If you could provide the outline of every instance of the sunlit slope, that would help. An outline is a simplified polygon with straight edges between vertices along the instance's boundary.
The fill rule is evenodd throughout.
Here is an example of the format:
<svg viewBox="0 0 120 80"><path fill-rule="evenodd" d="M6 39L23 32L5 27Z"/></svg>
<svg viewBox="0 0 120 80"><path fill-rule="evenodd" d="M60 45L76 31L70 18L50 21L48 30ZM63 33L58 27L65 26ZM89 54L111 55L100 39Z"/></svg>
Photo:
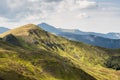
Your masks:
<svg viewBox="0 0 120 80"><path fill-rule="evenodd" d="M1 75L0 77L6 80L9 80L9 77L7 79L6 76L11 76L7 71L13 71L12 73L17 75L14 77L10 77L13 80L62 80L96 80L94 79L101 80L120 80L119 76L120 72L118 71L113 70L110 68L106 68L106 64L109 59L113 56L120 56L119 51L115 50L111 50L93 46L82 43L67 40L67 39L60 37L56 36L45 31L33 24L28 24L13 30L11 30L1 35L0 36L2 37L1 44L2 44L0 47L2 55L7 55L0 58L2 62L1 63ZM9 53L5 52L8 51ZM7 65L11 64L10 65L10 66ZM2 64L5 63L7 64Z"/></svg>
<svg viewBox="0 0 120 80"><path fill-rule="evenodd" d="M21 27L19 27L15 29L10 30L2 34L0 34L1 38L2 37L6 35L11 34L11 33L18 36L18 35L25 36L23 35L28 35L28 31L31 29L41 29L37 27L36 28L34 24L27 24L29 25L25 25Z"/></svg>

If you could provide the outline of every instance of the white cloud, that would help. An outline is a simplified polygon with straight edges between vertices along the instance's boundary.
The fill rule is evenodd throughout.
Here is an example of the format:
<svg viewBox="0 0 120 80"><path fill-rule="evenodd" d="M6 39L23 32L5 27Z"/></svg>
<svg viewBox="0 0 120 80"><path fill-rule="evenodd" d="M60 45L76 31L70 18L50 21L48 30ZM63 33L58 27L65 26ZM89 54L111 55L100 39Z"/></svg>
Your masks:
<svg viewBox="0 0 120 80"><path fill-rule="evenodd" d="M3 11L0 11L0 16L10 19L12 22L12 20L15 21L15 20L17 21L22 20L26 18L31 16L34 17L33 15L38 15L38 17L44 19L42 18L49 17L47 16L49 13L49 16L53 14L52 13L56 14L54 13L68 11L73 11L81 9L90 8L96 5L96 3L94 2L83 0L2 0L2 4L1 2L2 5L0 7L1 7L0 9Z"/></svg>
<svg viewBox="0 0 120 80"><path fill-rule="evenodd" d="M82 0L78 0L75 2L79 7L80 8L91 8L96 7L97 3L92 1Z"/></svg>
<svg viewBox="0 0 120 80"><path fill-rule="evenodd" d="M115 25L116 26L120 26L119 22L115 20L119 20L120 18L120 7L118 3L120 2L119 0L112 0L108 1L104 0L0 0L0 25L11 26L15 26L24 24L29 23L39 23L44 21L59 27L68 28L80 28L80 29L89 31L90 30L94 30L98 31L101 30L101 31L102 33L102 29L99 29L102 28L104 28L106 25L111 27ZM111 26L109 22L106 21L111 20L109 21L113 23L112 24ZM103 25L100 26L100 22ZM98 26L100 27L94 27L92 26ZM103 23L105 22L106 22L105 25Z"/></svg>
<svg viewBox="0 0 120 80"><path fill-rule="evenodd" d="M78 14L79 15L75 17L79 18L88 18L89 16L85 13L82 13Z"/></svg>
<svg viewBox="0 0 120 80"><path fill-rule="evenodd" d="M3 18L5 17L0 17L0 22L7 22L9 20L5 18Z"/></svg>

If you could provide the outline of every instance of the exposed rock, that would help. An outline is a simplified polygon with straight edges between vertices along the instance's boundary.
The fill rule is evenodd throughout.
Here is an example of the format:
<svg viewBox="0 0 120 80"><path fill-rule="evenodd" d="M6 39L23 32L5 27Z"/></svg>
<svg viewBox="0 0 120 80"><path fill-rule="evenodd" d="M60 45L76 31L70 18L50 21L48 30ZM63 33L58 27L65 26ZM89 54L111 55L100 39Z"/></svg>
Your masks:
<svg viewBox="0 0 120 80"><path fill-rule="evenodd" d="M14 35L10 34L8 35L5 36L5 38L4 36L2 40L8 43L15 45L20 46L20 44L16 37Z"/></svg>
<svg viewBox="0 0 120 80"><path fill-rule="evenodd" d="M1 38L0 38L1 41L3 39Z"/></svg>

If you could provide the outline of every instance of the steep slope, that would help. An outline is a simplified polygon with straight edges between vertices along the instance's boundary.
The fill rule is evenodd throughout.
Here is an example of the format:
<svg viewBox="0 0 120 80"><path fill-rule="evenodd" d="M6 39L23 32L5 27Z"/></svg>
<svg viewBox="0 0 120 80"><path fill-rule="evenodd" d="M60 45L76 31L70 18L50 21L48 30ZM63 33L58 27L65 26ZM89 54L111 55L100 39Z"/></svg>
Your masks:
<svg viewBox="0 0 120 80"><path fill-rule="evenodd" d="M104 80L119 80L120 78L119 76L120 72L112 69L107 68L106 64L108 59L115 56L120 56L119 51L115 50L111 50L93 46L78 42L71 41L64 38L53 35L41 29L37 26L32 24L29 24L13 30L11 30L1 35L0 36L2 37L0 47L1 55L0 74L0 78L6 80L55 80ZM17 41L18 45L12 43L13 40ZM16 77L9 77L13 75ZM10 37L8 36L12 36L12 38ZM119 62L115 63L118 64Z"/></svg>
<svg viewBox="0 0 120 80"><path fill-rule="evenodd" d="M111 39L97 36L93 35L80 35L68 33L63 33L59 34L59 35L69 39L82 42L93 45L107 48L115 49L120 48L120 39Z"/></svg>
<svg viewBox="0 0 120 80"><path fill-rule="evenodd" d="M4 27L0 27L0 34L1 34L9 30L11 29L9 29Z"/></svg>
<svg viewBox="0 0 120 80"><path fill-rule="evenodd" d="M37 52L27 51L18 47L7 44L6 44L3 42L0 43L4 44L4 50L3 48L2 50L0 46L0 77L2 80L56 80L60 79L67 80L95 80L94 78L83 71L81 69L77 68L68 62L64 62L68 60L67 59L60 57L60 56L50 52L43 50L39 50L38 54ZM10 50L6 50L6 48L8 49ZM14 49L15 47L16 49L16 50Z"/></svg>

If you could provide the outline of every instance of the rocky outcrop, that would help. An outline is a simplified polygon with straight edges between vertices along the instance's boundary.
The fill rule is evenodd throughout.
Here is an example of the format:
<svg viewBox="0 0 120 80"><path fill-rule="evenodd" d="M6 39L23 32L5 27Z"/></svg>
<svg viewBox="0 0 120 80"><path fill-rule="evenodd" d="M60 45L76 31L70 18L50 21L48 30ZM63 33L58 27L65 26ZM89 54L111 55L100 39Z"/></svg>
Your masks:
<svg viewBox="0 0 120 80"><path fill-rule="evenodd" d="M20 46L20 44L16 37L14 35L10 34L8 35L5 36L5 38L4 36L2 40L8 43L18 46Z"/></svg>

